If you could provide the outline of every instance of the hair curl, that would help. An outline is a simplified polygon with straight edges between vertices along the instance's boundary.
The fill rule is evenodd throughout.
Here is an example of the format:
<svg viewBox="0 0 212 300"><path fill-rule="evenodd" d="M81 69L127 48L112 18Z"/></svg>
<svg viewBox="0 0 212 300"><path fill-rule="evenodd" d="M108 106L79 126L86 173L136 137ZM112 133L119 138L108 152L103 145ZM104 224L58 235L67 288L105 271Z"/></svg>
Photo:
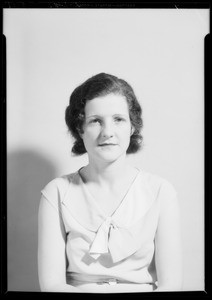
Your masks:
<svg viewBox="0 0 212 300"><path fill-rule="evenodd" d="M137 99L131 86L124 80L112 75L104 73L100 73L94 76L93 76L87 80L79 86L74 90L70 97L69 104L65 111L65 118L66 124L70 132L75 140L74 144L72 148L72 152L76 155L81 155L87 152L80 134L82 131L84 120L85 114L84 109L87 101L91 100L97 97L105 96L109 94L116 94L124 96L128 104L130 120L133 127L134 131L130 138L130 142L129 146L127 150L127 154L134 153L138 151L141 147L141 144L143 139L140 133L141 129L143 126L142 114L142 110L140 105Z"/></svg>

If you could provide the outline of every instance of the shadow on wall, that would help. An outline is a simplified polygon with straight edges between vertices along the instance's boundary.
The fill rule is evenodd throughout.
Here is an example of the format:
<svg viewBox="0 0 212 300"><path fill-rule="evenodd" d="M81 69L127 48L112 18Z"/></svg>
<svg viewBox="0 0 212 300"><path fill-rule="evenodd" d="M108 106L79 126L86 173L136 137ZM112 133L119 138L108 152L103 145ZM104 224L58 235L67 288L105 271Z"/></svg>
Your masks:
<svg viewBox="0 0 212 300"><path fill-rule="evenodd" d="M12 153L8 153L7 160L7 223L8 245L8 291L40 291L39 287L37 267L37 245L38 237L37 233L38 223L37 225L39 201L41 196L40 192L45 185L51 180L56 177L56 170L52 163L49 160L38 153L31 151L17 151Z"/></svg>

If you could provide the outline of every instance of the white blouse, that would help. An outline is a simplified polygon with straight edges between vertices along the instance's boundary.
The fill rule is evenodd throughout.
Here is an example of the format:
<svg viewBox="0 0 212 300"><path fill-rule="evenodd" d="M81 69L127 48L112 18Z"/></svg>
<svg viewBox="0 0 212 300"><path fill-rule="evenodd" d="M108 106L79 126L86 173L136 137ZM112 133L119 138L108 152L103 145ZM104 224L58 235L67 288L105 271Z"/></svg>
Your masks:
<svg viewBox="0 0 212 300"><path fill-rule="evenodd" d="M68 264L67 269L67 282L70 284L83 286L99 286L98 288L105 289L104 283L120 283L119 286L123 285L126 291L130 290L135 291L151 291L156 288L157 276L155 267L154 254L155 248L154 241L157 229L158 222L160 215L160 205L164 198L171 200L176 197L176 192L174 188L167 180L152 174L140 170L121 202L114 212L110 215L106 215L98 204L98 199L102 195L95 195L95 199L90 194L78 171L74 173L57 178L48 183L42 191L43 199L53 206L60 216L61 220L64 225L67 237L66 244L66 252Z"/></svg>

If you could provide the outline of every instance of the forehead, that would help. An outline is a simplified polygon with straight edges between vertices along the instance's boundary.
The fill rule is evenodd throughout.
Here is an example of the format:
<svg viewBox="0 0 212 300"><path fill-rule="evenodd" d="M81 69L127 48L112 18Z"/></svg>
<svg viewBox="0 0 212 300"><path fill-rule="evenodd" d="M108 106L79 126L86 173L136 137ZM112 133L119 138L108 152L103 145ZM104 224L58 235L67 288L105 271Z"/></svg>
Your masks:
<svg viewBox="0 0 212 300"><path fill-rule="evenodd" d="M85 109L85 114L88 115L94 115L92 114L100 115L125 114L129 114L129 111L127 102L124 96L117 94L109 94L109 95L98 97L93 99L86 102Z"/></svg>

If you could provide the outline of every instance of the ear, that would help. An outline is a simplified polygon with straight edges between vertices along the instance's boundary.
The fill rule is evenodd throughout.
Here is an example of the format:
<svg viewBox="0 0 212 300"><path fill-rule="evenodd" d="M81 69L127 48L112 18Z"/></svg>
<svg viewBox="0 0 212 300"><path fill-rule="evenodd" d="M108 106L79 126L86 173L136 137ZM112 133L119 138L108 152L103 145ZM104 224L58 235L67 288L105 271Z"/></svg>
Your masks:
<svg viewBox="0 0 212 300"><path fill-rule="evenodd" d="M78 133L81 139L83 139L83 132L82 131L78 131Z"/></svg>
<svg viewBox="0 0 212 300"><path fill-rule="evenodd" d="M131 126L131 136L132 136L135 130L133 126Z"/></svg>
<svg viewBox="0 0 212 300"><path fill-rule="evenodd" d="M83 139L83 131L79 128L77 128L78 133L81 139Z"/></svg>

